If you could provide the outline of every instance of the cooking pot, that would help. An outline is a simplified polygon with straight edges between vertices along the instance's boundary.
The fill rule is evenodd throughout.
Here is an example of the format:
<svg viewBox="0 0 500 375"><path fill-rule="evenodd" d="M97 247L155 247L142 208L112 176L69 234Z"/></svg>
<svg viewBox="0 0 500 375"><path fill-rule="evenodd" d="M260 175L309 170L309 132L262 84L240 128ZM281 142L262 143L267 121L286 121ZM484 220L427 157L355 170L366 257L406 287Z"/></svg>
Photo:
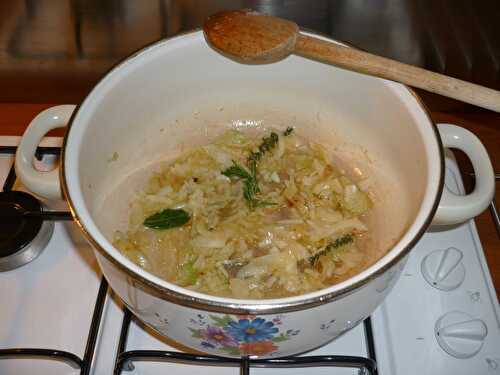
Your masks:
<svg viewBox="0 0 500 375"><path fill-rule="evenodd" d="M353 327L372 313L396 283L412 248L431 224L456 224L472 218L486 208L494 194L494 178L491 163L483 146L471 132L452 125L434 125L420 99L408 88L400 84L362 75L294 56L274 64L255 66L239 64L219 55L208 46L200 30L153 43L119 63L101 80L79 106L63 105L47 109L34 119L22 137L15 163L17 174L26 187L40 196L50 199L66 198L76 222L92 246L103 273L111 287L138 318L161 334L196 350L216 355L262 357L285 356L307 351L324 344ZM112 244L113 231L127 226L129 201L159 160L166 160L189 146L204 144L228 127L257 127L283 128L293 126L297 133L324 145L333 156L371 184L374 194L374 212L371 224L378 237L374 244L369 266L351 278L325 289L303 295L278 299L246 300L210 296L174 285L147 272L120 253ZM465 151L471 161L476 175L476 187L470 195L457 196L444 187L444 145ZM34 152L42 137L52 128L67 126L62 150L60 171L40 172L33 168Z"/></svg>

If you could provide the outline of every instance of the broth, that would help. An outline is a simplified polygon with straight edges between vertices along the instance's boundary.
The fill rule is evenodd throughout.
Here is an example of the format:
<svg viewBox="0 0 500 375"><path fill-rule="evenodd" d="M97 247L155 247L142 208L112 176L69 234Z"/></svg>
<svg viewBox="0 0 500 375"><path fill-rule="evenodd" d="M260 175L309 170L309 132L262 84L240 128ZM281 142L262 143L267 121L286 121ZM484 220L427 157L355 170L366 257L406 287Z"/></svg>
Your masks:
<svg viewBox="0 0 500 375"><path fill-rule="evenodd" d="M371 230L374 194L367 191L370 184L349 172L349 166L334 161L322 146L298 136L291 127L283 131L259 129L251 131L228 130L210 143L189 149L170 161L162 164L159 171L151 173L147 186L133 198L126 230L116 231L113 240L115 246L127 257L146 270L168 281L187 288L208 294L228 297L260 299L297 295L325 288L348 278L370 264L378 255L377 242Z"/></svg>

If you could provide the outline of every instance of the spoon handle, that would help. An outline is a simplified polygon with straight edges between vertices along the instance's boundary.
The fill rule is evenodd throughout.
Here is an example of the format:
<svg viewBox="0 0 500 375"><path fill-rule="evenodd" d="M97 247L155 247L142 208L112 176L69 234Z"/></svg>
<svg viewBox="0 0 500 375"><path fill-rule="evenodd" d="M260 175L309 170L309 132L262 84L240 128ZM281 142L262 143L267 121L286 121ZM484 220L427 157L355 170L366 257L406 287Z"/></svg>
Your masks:
<svg viewBox="0 0 500 375"><path fill-rule="evenodd" d="M296 43L294 53L304 57L316 60L361 73L394 81L435 93L498 112L500 112L500 92L475 84L402 63L352 48L325 41L320 39L299 34Z"/></svg>

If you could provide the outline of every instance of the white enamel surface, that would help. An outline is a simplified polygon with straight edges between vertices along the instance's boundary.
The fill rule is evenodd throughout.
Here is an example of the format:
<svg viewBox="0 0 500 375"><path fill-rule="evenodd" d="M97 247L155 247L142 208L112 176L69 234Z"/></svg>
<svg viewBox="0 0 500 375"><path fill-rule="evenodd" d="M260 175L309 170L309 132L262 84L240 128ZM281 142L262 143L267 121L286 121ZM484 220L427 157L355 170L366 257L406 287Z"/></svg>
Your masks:
<svg viewBox="0 0 500 375"><path fill-rule="evenodd" d="M435 250L424 258L421 266L422 274L427 282L432 286L438 289L448 291L458 288L465 279L465 267L462 262L463 256L463 252L457 248L451 247L444 250Z"/></svg>
<svg viewBox="0 0 500 375"><path fill-rule="evenodd" d="M49 172L42 172L36 169L33 162L36 149L44 136L51 130L57 128L66 126L76 106L72 105L61 105L44 110L33 119L23 135L17 151L15 164L17 176L29 190L44 198L51 199L62 199L59 177L59 169L57 168Z"/></svg>
<svg viewBox="0 0 500 375"><path fill-rule="evenodd" d="M441 348L453 357L464 359L472 357L480 351L488 334L488 330L484 322L480 319L475 318L465 313L458 311L453 311L445 314L437 320L435 327L435 331L436 339Z"/></svg>
<svg viewBox="0 0 500 375"><path fill-rule="evenodd" d="M292 355L313 349L324 344L348 330L367 317L381 302L397 281L404 265L405 257L403 260L387 272L354 293L344 297L339 301L329 303L316 307L284 314L259 314L254 317L269 321L278 318L282 321L281 325L274 326L279 329L275 336L290 330L299 332L286 340L275 344L277 350L254 357L278 357ZM126 277L116 266L97 252L95 252L100 265L111 286L135 315L162 334L191 349L217 355L239 357L239 355L221 352L217 347L209 348L202 346L203 339L194 337L190 328L206 330L208 326L214 326L213 316L223 319L228 316L235 321L239 320L239 316L204 311L175 304L156 297L149 293L143 291L130 277ZM199 321L199 314L204 317L202 325L193 322Z"/></svg>
<svg viewBox="0 0 500 375"><path fill-rule="evenodd" d="M81 106L72 126L66 149L66 178L70 196L82 222L93 237L112 257L153 283L202 299L208 296L185 290L146 273L119 253L107 240L116 226L125 225L127 217L124 205L111 205L107 210L100 210L103 201L115 190L118 183L138 170L170 156L184 147L205 142L235 120L252 120L279 127L294 125L299 133L324 144L341 158L369 175L380 189L376 203L376 216L385 220L374 220L375 232L380 233L380 249L387 249L404 233L392 251L371 267L349 280L323 291L286 299L287 302L299 301L342 289L365 278L395 258L423 227L436 198L440 172L438 144L428 119L415 98L403 86L342 70L293 56L279 63L265 66L248 66L235 63L220 56L206 46L201 33L192 33L152 46L123 63L103 80ZM241 300L207 297L214 301L240 303ZM120 203L130 200L126 195L112 194ZM140 186L134 178L126 180L127 186ZM250 303L266 307L261 301L244 301ZM110 161L115 151L119 157L116 161ZM267 300L268 305L279 301Z"/></svg>
<svg viewBox="0 0 500 375"><path fill-rule="evenodd" d="M500 305L492 281L474 221L471 220L461 225L448 228L432 227L411 252L404 270L398 282L379 308L371 315L376 339L376 350L379 373L386 375L452 374L457 375L484 374L500 374ZM487 334L479 351L473 357L465 359L454 357L441 348L435 336L435 325L440 317L455 310L468 315L473 319L481 319L486 326ZM465 268L465 278L458 288L448 291L440 290L428 284L421 272L421 265L424 258L437 250L451 248L458 248L463 254L462 264ZM455 194L463 194L464 190L459 171L454 160L446 158L446 187Z"/></svg>
<svg viewBox="0 0 500 375"><path fill-rule="evenodd" d="M494 197L495 187L495 179L491 162L485 148L477 137L468 130L451 124L439 124L438 127L444 147L454 148L464 151L469 158L473 166L475 175L475 187L473 192L467 195L461 196L455 194L448 189L444 189L438 209L432 224L441 225L449 225L463 222L478 215L485 210Z"/></svg>

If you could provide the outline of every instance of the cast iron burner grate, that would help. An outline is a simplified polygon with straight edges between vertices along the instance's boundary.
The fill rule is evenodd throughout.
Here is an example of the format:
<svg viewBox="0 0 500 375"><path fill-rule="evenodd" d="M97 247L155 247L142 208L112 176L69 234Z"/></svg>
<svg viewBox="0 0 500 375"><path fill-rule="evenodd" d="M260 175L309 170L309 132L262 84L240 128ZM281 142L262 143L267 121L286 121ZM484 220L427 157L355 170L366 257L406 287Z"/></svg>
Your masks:
<svg viewBox="0 0 500 375"><path fill-rule="evenodd" d="M27 358L49 359L64 362L74 369L80 369L80 375L86 375L90 374L92 360L95 354L96 344L108 288L106 280L102 278L95 305L92 319L87 338L87 342L83 358L81 358L75 354L70 352L55 349L45 348L20 348L0 349L0 359ZM12 190L16 180L15 170L13 165L3 185L3 190L0 194L20 196L27 201L30 209L41 209L41 203L34 204L35 198L26 193ZM38 147L36 154L36 158L40 160L46 155L59 155L60 151L60 147ZM0 154L15 155L17 147L13 146L0 146ZM71 218L70 212L52 212L56 218L66 220ZM36 218L35 223L41 221ZM30 226L35 225L30 222Z"/></svg>
<svg viewBox="0 0 500 375"><path fill-rule="evenodd" d="M327 355L317 356L287 357L272 359L261 359L253 360L245 358L237 359L206 355L193 354L181 352L150 350L137 350L125 351L132 314L125 306L124 313L114 369L114 375L118 375L134 369L134 361L174 362L202 366L231 366L240 368L240 374L250 374L250 367L282 368L301 367L345 367L357 369L363 374L377 375L374 343L370 317L363 322L367 339L368 357ZM108 287L107 281L102 277L87 338L87 342L83 358L71 352L45 348L20 348L0 349L0 359L27 358L49 359L64 362L75 369L80 369L80 375L86 375L90 374L92 362L95 355L97 339L101 323ZM38 147L36 156L40 161L44 155L59 155L60 147ZM12 166L3 186L3 192L14 192L12 188L16 179L14 167ZM12 146L0 146L0 154L14 155L18 147ZM69 213L59 212L60 217L68 217Z"/></svg>
<svg viewBox="0 0 500 375"><path fill-rule="evenodd" d="M35 197L25 192L12 190L15 180L15 170L11 168L0 195L0 221L2 225L0 232L0 271L7 271L24 265L32 261L41 253L48 243L52 235L54 227L53 220L72 220L71 214L67 212L47 211L42 203ZM15 153L15 147L4 147L0 153ZM37 151L37 159L43 158L42 151ZM60 150L44 150L49 154Z"/></svg>

